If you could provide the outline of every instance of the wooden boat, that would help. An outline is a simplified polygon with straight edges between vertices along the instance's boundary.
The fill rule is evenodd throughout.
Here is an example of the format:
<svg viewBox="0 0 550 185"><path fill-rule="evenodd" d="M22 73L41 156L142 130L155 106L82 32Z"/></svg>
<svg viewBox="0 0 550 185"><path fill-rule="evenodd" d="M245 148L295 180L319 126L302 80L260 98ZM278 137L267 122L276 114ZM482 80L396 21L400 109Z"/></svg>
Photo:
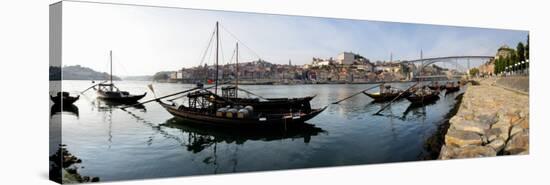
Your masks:
<svg viewBox="0 0 550 185"><path fill-rule="evenodd" d="M398 92L390 93L372 93L364 92L362 93L373 99L373 102L384 102L393 100L397 98L398 99L404 98L410 96L411 93L409 91L403 92L405 91L396 91Z"/></svg>
<svg viewBox="0 0 550 185"><path fill-rule="evenodd" d="M434 90L441 90L445 89L445 85L439 85L436 83L437 84L432 84L427 86L429 89Z"/></svg>
<svg viewBox="0 0 550 185"><path fill-rule="evenodd" d="M460 89L460 85L447 85L445 86L446 92L446 93L450 93L459 91Z"/></svg>
<svg viewBox="0 0 550 185"><path fill-rule="evenodd" d="M218 83L218 48L216 48L216 69L215 90L212 92L204 88L189 92L186 95L188 101L186 105L182 104L178 105L174 103L170 104L164 102L159 98L155 99L159 104L171 114L176 117L183 120L201 125L208 125L218 127L249 128L253 127L267 128L292 125L302 123L316 116L326 109L327 107L316 109L311 109L309 102L312 98L308 98L296 100L298 102L305 102L303 107L292 108L295 102L291 99L272 99L265 102L256 102L253 100L239 99L237 95L238 85L238 78L236 87L232 88L227 88L225 93L222 88L222 96L217 95ZM289 106L277 111L269 110L270 111L263 110L246 103L254 104L260 106L275 108L274 106L278 105ZM216 21L215 37L219 37L219 25ZM216 46L218 46L219 39L216 39Z"/></svg>
<svg viewBox="0 0 550 185"><path fill-rule="evenodd" d="M291 110L302 110L307 111L311 110L310 101L316 96L311 96L292 98L239 98L235 96L236 92L231 92L238 90L236 86L230 86L226 87L222 87L222 97L214 96L217 98L213 98L207 99L222 106L238 104L253 106L255 110L259 111L274 112L278 112ZM206 94L209 96L214 95L213 94Z"/></svg>
<svg viewBox="0 0 550 185"><path fill-rule="evenodd" d="M104 100L113 102L126 104L135 103L139 100L146 96L146 91L144 94L138 95L133 95L126 91L120 91L115 85L111 83L112 84L99 84L98 87L97 92L98 98Z"/></svg>
<svg viewBox="0 0 550 185"><path fill-rule="evenodd" d="M147 92L141 95L133 95L126 91L122 91L112 83L112 51L110 51L110 83L101 83L97 85L97 97L100 99L113 102L127 104L135 103L139 100L146 96Z"/></svg>
<svg viewBox="0 0 550 185"><path fill-rule="evenodd" d="M437 91L432 91L432 92L425 94L419 94L415 93L408 97L407 98L411 103L416 104L426 104L437 101L440 97L439 96L439 92Z"/></svg>
<svg viewBox="0 0 550 185"><path fill-rule="evenodd" d="M238 42L235 47L236 63L236 84L227 86L221 88L222 94L222 98L209 99L207 100L215 101L216 104L223 106L238 104L253 106L256 111L271 112L277 112L293 110L311 111L310 101L316 96L310 96L290 98L265 98L255 94L249 91L239 88L239 74L238 76L239 68L238 66L239 52ZM260 98L241 98L237 95L239 91L252 95L259 97Z"/></svg>
<svg viewBox="0 0 550 185"><path fill-rule="evenodd" d="M302 123L314 117L326 109L326 106L319 109L312 109L309 113L297 111L286 113L267 113L261 112L255 113L251 113L247 116L240 117L237 113L230 112L222 113L219 111L213 111L214 109L208 107L202 108L193 108L182 105L168 104L158 100L158 103L172 115L183 120L199 124L226 127L241 127L245 128L258 127L262 127L283 126L286 124L295 124Z"/></svg>
<svg viewBox="0 0 550 185"><path fill-rule="evenodd" d="M66 105L70 105L77 101L78 100L80 96L79 95L75 96L69 96L71 95L67 92L58 92L56 96L50 96L51 101L55 104L62 105L60 104Z"/></svg>

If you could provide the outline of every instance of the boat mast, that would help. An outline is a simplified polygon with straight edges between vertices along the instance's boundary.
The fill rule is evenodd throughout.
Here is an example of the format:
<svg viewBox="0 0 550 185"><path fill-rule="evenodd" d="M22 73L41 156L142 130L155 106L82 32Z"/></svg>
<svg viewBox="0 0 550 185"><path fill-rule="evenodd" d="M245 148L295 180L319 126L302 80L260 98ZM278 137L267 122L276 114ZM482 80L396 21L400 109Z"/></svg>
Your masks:
<svg viewBox="0 0 550 185"><path fill-rule="evenodd" d="M217 96L218 82L218 74L219 70L218 67L218 58L219 42L219 22L216 22L216 73L215 78L216 76L215 83L215 93Z"/></svg>
<svg viewBox="0 0 550 185"><path fill-rule="evenodd" d="M113 91L113 87L112 84L113 86L112 77L112 50L110 50L110 81L111 85L110 87L111 91Z"/></svg>
<svg viewBox="0 0 550 185"><path fill-rule="evenodd" d="M238 45L238 41L236 44L236 90L235 96L237 99L238 95L238 91L239 79L239 58Z"/></svg>

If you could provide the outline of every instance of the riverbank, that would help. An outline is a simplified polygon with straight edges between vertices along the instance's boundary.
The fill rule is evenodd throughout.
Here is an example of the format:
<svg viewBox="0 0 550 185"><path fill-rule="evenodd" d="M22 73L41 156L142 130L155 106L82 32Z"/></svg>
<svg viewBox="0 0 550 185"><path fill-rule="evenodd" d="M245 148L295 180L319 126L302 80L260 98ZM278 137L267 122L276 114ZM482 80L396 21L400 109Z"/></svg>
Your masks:
<svg viewBox="0 0 550 185"><path fill-rule="evenodd" d="M438 159L472 158L473 157L485 157L501 155L518 155L529 154L529 96L525 94L500 87L494 83L500 79L483 79L479 81L479 85L470 85L465 92L457 112L449 121L449 126L444 138L444 144L441 148Z"/></svg>
<svg viewBox="0 0 550 185"><path fill-rule="evenodd" d="M79 164L83 161L67 151L67 150L65 145L61 145L56 153L50 156L50 167L49 178L53 181L62 184L66 183L73 184L78 183L95 182L99 182L99 177L82 176L77 170L81 167L75 164Z"/></svg>
<svg viewBox="0 0 550 185"><path fill-rule="evenodd" d="M455 97L456 102L451 110L446 114L441 122L438 126L436 131L433 135L428 138L424 144L425 151L421 154L420 159L423 160L433 160L438 158L440 154L441 147L445 144L444 139L448 129L450 126L450 119L455 115L456 115L461 104L464 93L462 93Z"/></svg>

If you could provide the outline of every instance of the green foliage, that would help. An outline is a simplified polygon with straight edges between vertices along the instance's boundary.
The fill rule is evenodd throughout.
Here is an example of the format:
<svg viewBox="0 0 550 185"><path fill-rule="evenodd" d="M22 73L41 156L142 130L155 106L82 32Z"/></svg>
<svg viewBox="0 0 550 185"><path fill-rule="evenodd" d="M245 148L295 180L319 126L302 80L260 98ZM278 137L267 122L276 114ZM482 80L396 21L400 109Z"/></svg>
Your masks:
<svg viewBox="0 0 550 185"><path fill-rule="evenodd" d="M525 47L522 42L519 42L516 48L517 53L518 61L525 61Z"/></svg>
<svg viewBox="0 0 550 185"><path fill-rule="evenodd" d="M158 72L153 76L153 80L157 81L161 80L160 81L169 79L170 75L169 77L170 72Z"/></svg>
<svg viewBox="0 0 550 185"><path fill-rule="evenodd" d="M477 76L479 73L479 69L477 68L472 68L471 70L470 68L469 74L470 72L470 76Z"/></svg>
<svg viewBox="0 0 550 185"><path fill-rule="evenodd" d="M526 60L527 59L529 59L529 35L527 38L527 44L525 45L521 42L519 42L516 48L516 50L510 50L512 51L511 55L507 57L501 58L495 60L495 73L498 74L506 71L506 67L508 67L512 68L512 66ZM521 65L515 66L515 70L520 69L527 67L526 63ZM472 72L471 70L470 73Z"/></svg>
<svg viewBox="0 0 550 185"><path fill-rule="evenodd" d="M527 37L527 43L525 47L525 57L528 61L529 57L529 34Z"/></svg>

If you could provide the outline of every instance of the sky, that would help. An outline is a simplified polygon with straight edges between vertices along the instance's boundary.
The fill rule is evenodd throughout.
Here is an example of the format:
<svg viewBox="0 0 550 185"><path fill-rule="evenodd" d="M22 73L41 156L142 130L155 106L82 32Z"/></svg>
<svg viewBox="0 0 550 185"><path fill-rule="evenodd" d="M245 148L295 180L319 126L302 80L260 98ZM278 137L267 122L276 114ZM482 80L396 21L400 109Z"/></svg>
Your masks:
<svg viewBox="0 0 550 185"><path fill-rule="evenodd" d="M288 64L289 60L296 65L311 63L312 57L324 58L335 57L343 51L350 51L364 56L372 61L390 61L390 52L395 60L411 60L420 58L420 49L424 58L461 55L481 55L494 56L499 46L506 45L515 48L518 42L526 42L528 31L447 26L340 19L217 11L101 4L64 1L63 7L62 55L63 65L80 65L104 72L109 72L109 51L113 50L113 74L119 76L151 75L160 71L173 71L184 67L189 68L200 64L215 26L216 21L220 21L220 64L228 63L234 49L235 43L239 41L239 62L245 62L261 58L271 63ZM213 54L209 51L205 58L207 64L214 64ZM472 67L484 61L472 61ZM453 67L449 64L440 64L444 67Z"/></svg>

